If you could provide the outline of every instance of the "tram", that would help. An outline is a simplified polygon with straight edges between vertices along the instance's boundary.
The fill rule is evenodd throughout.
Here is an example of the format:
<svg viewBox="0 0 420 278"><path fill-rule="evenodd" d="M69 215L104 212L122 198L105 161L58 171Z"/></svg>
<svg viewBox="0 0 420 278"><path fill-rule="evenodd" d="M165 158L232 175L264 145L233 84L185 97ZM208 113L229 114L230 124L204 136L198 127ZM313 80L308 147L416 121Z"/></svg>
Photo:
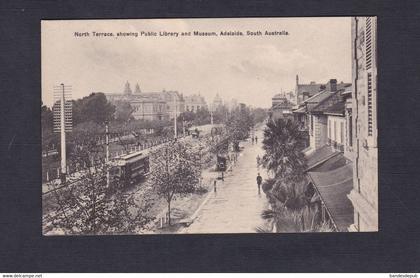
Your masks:
<svg viewBox="0 0 420 278"><path fill-rule="evenodd" d="M139 182L145 179L149 173L150 169L149 158L149 151L145 150L140 151L120 157L114 160L111 164L110 173L110 177L119 181L125 186L128 186Z"/></svg>

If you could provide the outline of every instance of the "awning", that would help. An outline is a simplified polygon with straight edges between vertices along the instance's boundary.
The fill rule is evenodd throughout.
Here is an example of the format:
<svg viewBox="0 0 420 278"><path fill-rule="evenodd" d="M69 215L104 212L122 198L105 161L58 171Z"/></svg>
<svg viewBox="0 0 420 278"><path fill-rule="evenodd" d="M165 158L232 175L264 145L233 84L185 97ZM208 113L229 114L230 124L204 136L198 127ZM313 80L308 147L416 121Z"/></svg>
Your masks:
<svg viewBox="0 0 420 278"><path fill-rule="evenodd" d="M300 108L299 108L295 110L291 111L294 113L306 113L306 107L302 107Z"/></svg>
<svg viewBox="0 0 420 278"><path fill-rule="evenodd" d="M345 232L354 220L354 210L351 202L347 196L353 188L353 174L352 172L353 168L352 163L348 163L347 165L328 172L310 172L308 173L316 189L320 195L322 201L333 221L338 231Z"/></svg>
<svg viewBox="0 0 420 278"><path fill-rule="evenodd" d="M319 166L328 160L340 154L340 152L338 151L333 150L330 146L326 145L310 153L306 156L307 158L307 164L308 166L307 171L312 170L318 166Z"/></svg>
<svg viewBox="0 0 420 278"><path fill-rule="evenodd" d="M343 166L349 163L349 160L342 154L344 153L340 153L338 154L333 156L324 162L317 165L319 166L313 167L311 171L316 172L325 172L334 170Z"/></svg>

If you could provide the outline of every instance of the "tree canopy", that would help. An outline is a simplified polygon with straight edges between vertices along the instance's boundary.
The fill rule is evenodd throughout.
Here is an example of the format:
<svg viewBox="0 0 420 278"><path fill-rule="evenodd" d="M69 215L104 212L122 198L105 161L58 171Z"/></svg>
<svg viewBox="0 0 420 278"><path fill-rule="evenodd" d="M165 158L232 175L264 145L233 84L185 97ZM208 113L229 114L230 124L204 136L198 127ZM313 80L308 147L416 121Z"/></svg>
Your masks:
<svg viewBox="0 0 420 278"><path fill-rule="evenodd" d="M153 185L158 195L164 198L168 204L169 224L171 224L170 211L171 213L171 201L177 196L182 196L194 192L197 188L199 184L200 168L199 156L191 150L194 149L188 144L177 141L173 141L164 145L151 154L150 181Z"/></svg>
<svg viewBox="0 0 420 278"><path fill-rule="evenodd" d="M111 121L114 117L115 110L115 106L108 102L105 95L102 93L93 93L88 96L74 101L73 102L73 124L76 125L80 123L85 122L91 121L99 124L103 124L107 121Z"/></svg>
<svg viewBox="0 0 420 278"><path fill-rule="evenodd" d="M264 131L263 148L265 151L262 161L264 167L274 175L274 177L279 178L298 181L304 176L304 172L306 169L306 159L301 151L303 148L302 142L305 140L300 132L297 124L291 120L277 119L279 120L268 122L265 130Z"/></svg>

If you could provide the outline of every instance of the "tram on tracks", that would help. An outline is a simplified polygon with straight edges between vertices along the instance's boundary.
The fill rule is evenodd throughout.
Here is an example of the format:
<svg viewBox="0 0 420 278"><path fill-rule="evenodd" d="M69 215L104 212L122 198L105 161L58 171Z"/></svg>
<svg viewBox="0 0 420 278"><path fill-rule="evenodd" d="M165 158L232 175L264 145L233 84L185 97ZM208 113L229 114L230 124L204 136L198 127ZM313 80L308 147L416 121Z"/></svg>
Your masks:
<svg viewBox="0 0 420 278"><path fill-rule="evenodd" d="M110 173L111 179L118 180L123 186L127 186L138 183L146 178L150 171L149 152L148 150L143 150L119 157L115 159L111 162Z"/></svg>

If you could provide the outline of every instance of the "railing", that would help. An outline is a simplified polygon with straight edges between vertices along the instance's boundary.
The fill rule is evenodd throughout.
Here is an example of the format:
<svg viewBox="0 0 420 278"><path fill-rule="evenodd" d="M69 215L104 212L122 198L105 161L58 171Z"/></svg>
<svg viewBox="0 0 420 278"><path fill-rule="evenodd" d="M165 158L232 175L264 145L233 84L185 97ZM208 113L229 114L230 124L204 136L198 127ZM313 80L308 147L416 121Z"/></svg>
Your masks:
<svg viewBox="0 0 420 278"><path fill-rule="evenodd" d="M110 159L112 159L132 153L160 145L169 142L174 138L164 137L153 140L150 139L143 143L144 144L139 143L127 144L126 149L114 152L110 152ZM60 167L44 167L48 165L43 165L42 174L42 181L43 183L51 181L60 178ZM67 176L80 171L87 168L88 166L85 162L82 166L80 163L69 163L67 166L67 172L66 170ZM97 165L105 163L105 157L103 157L90 161L91 165ZM185 137L182 134L177 138L180 139Z"/></svg>

